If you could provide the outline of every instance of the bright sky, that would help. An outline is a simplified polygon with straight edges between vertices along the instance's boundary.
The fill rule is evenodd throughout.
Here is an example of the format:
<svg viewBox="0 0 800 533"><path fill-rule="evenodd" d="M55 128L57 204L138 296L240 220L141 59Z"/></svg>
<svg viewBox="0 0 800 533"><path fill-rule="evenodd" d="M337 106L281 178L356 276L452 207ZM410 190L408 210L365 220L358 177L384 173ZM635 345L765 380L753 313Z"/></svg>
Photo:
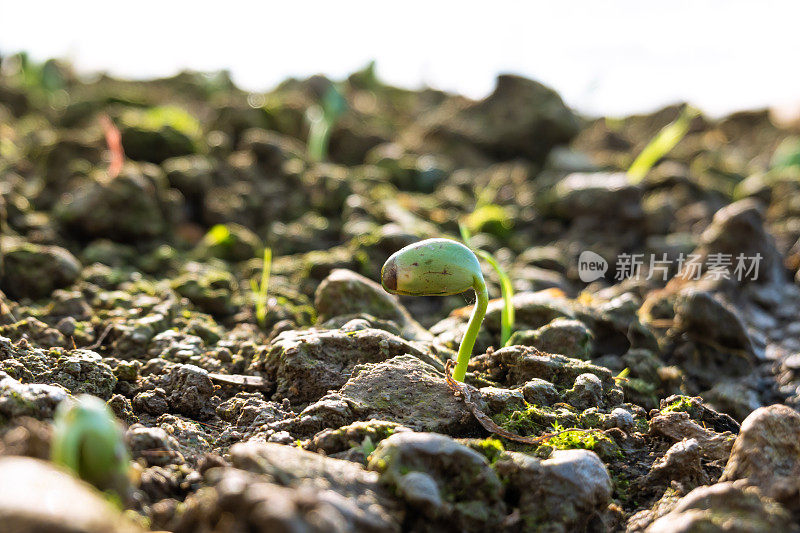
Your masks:
<svg viewBox="0 0 800 533"><path fill-rule="evenodd" d="M736 109L800 104L800 42L798 32L800 3L795 0L558 0L418 1L284 1L279 2L152 0L122 3L94 0L53 1L33 0L0 0L0 52L28 51L34 58L67 57L82 71L106 71L125 77L167 76L185 68L205 71L229 68L236 82L248 90L267 90L288 76L303 77L320 72L339 79L375 58L379 76L389 83L412 88L427 85L476 97L489 93L499 72L513 72L537 79L557 89L568 103L584 113L616 115L648 111L672 102L687 100L715 116Z"/></svg>

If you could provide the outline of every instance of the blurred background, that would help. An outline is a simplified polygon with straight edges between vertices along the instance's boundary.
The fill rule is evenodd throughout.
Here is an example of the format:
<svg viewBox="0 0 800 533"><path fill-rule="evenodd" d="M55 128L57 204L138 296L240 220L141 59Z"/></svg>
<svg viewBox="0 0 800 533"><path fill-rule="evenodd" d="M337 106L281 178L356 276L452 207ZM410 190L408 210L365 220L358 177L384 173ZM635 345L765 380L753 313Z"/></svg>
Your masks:
<svg viewBox="0 0 800 533"><path fill-rule="evenodd" d="M0 2L0 54L27 51L32 59L66 58L82 73L105 71L124 78L168 77L184 69L204 71L229 70L236 84L251 91L266 91L288 77L304 78L317 72L339 80L375 59L379 78L388 84L415 89L427 86L478 98L488 95L499 72L516 73L542 82L557 90L567 104L583 114L610 116L649 112L667 104L686 100L714 117L738 110L769 106L791 109L800 104L800 70L796 69L799 4L791 0L761 2L725 0L655 2L625 1L522 2L507 0L486 3L407 1L402 6L363 1L337 2L251 2L238 0L202 5L196 2L144 0L125 10L110 10L107 2L88 0L64 3L42 1Z"/></svg>

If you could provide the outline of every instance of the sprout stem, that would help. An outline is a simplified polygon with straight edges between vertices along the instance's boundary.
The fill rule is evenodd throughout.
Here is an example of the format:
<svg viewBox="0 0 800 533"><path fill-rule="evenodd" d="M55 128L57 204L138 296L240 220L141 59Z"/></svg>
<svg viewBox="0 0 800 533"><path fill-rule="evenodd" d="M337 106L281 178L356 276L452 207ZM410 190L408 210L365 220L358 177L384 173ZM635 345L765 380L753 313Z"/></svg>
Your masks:
<svg viewBox="0 0 800 533"><path fill-rule="evenodd" d="M480 329L481 324L486 312L488 304L488 293L486 285L483 279L476 277L474 279L474 288L476 296L476 302L466 331L460 345L457 358L457 364L453 373L453 379L463 383L466 373L468 364Z"/></svg>

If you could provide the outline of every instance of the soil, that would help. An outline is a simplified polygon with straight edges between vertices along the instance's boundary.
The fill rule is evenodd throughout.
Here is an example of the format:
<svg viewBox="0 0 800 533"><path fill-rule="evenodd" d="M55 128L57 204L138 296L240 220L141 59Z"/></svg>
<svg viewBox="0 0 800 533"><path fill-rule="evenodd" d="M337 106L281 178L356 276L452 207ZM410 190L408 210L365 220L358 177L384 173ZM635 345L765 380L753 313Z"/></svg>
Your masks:
<svg viewBox="0 0 800 533"><path fill-rule="evenodd" d="M286 81L268 94L246 94L222 74L184 73L169 79L136 82L113 79L82 80L64 63L53 61L15 71L13 58L5 58L0 95L0 517L14 531L436 531L800 531L800 203L799 132L773 124L768 111L743 112L716 120L698 114L680 143L636 183L624 172L653 136L682 113L683 105L616 120L578 116L554 91L532 80L501 75L494 92L480 102L433 90L412 91L386 86L368 68L337 84L323 77ZM397 298L378 284L382 263L399 248L425 238L459 237L459 221L471 231L471 245L492 253L512 279L516 320L510 343L502 346L500 278L484 263L491 300L464 387L449 385L444 373L465 331L474 295ZM130 484L113 492L77 479L49 461L54 417L59 404L84 394L102 398L121 423L130 462ZM325 161L308 156L308 109L321 104L336 89L347 105L333 123ZM695 277L679 269L691 256L705 268ZM581 257L607 268L588 280ZM735 270L747 258L757 258L758 272ZM643 266L624 275L625 260L639 257ZM270 276L265 294L259 289L265 265ZM38 501L55 502L43 514Z"/></svg>

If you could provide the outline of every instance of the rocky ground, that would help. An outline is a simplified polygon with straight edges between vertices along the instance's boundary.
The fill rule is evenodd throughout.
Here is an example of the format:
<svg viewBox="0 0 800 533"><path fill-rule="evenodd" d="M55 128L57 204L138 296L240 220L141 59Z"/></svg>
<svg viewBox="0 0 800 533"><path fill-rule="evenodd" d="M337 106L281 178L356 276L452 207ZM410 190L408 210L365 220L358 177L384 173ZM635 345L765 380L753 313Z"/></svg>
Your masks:
<svg viewBox="0 0 800 533"><path fill-rule="evenodd" d="M500 76L495 92L478 102L432 90L415 92L384 86L368 68L339 84L348 108L332 129L328 162L316 163L307 155L307 109L321 100L332 83L321 77L286 82L268 94L247 94L224 75L185 74L156 81L80 80L63 64L28 65L23 73L6 57L0 79L0 197L2 209L0 292L0 520L14 531L330 532L335 531L800 531L800 288L794 278L800 264L800 160L791 149L793 132L773 125L766 111L741 113L718 120L694 117L688 135L637 184L622 173L653 136L682 112L678 105L647 116L594 120L574 114L551 89L520 77ZM500 346L501 299L491 301L466 381L481 410L504 429L523 436L539 436L560 428L581 428L533 446L491 436L444 380L444 363L457 349L471 309L471 295L396 299L375 283L389 254L424 237L457 236L459 220L474 233L472 244L494 253L514 281L516 320L511 346ZM84 392L105 400L124 425L131 458L131 489L121 503L49 463L53 411L60 402ZM680 254L709 262L726 254L760 258L758 276L677 275ZM672 263L664 275L615 278L615 265L623 254L665 257ZM578 256L589 249L611 264L604 277L587 284L580 280ZM266 314L260 321L255 311L264 246L273 250ZM105 115L120 131L125 160L120 172L111 171ZM485 264L492 297L499 298L498 278Z"/></svg>

